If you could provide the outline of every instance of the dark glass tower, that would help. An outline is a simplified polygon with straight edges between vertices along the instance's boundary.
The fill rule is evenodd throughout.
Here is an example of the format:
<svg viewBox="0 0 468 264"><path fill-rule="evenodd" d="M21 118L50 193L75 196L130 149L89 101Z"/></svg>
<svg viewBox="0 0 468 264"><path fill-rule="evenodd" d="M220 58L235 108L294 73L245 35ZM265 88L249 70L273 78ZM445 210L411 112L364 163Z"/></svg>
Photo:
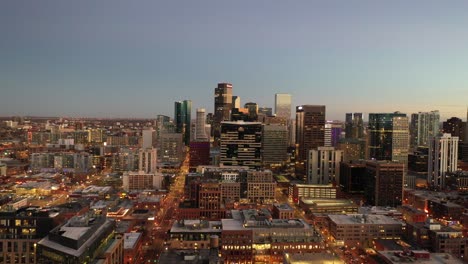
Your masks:
<svg viewBox="0 0 468 264"><path fill-rule="evenodd" d="M377 160L396 160L403 161L407 160L407 156L409 144L408 118L407 118L406 114L396 112L394 113L373 113L369 114L368 132L369 140L369 158ZM406 158L402 156L406 153Z"/></svg>
<svg viewBox="0 0 468 264"><path fill-rule="evenodd" d="M183 135L183 140L185 145L188 145L190 141L191 121L191 112L192 102L189 100L185 100L183 101L175 102L175 110L174 119L176 126L176 132L178 133L182 133Z"/></svg>
<svg viewBox="0 0 468 264"><path fill-rule="evenodd" d="M317 105L303 105L296 107L296 142L298 146L298 159L302 161L306 160L308 151L315 148L319 147L324 146L325 142L325 106Z"/></svg>

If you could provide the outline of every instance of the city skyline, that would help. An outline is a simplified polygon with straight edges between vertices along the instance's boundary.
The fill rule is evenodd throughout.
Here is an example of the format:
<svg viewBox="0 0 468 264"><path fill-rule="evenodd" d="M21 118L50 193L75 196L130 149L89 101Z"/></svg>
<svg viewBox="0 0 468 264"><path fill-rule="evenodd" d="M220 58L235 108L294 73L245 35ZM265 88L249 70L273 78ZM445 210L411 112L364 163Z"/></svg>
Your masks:
<svg viewBox="0 0 468 264"><path fill-rule="evenodd" d="M343 120L346 112L376 113L400 111L408 114L439 109L442 120L455 116L465 120L468 80L464 73L468 53L465 49L468 43L468 21L464 14L468 4L462 1L447 4L429 1L378 3L367 1L363 4L330 2L324 3L297 2L296 6L278 2L232 3L219 3L211 1L184 4L144 2L137 6L127 3L81 1L72 4L49 1L34 3L15 1L0 4L0 32L4 37L0 47L0 85L2 92L0 99L0 116L22 115L89 117L131 117L152 118L159 114L171 115L173 102L186 99L193 100L193 109L206 107L207 113L213 112L212 92L217 83L228 82L233 84L233 95L240 96L243 102L256 102L261 107L274 107L274 93L287 93L292 95L292 107L306 104L327 105L327 119Z"/></svg>

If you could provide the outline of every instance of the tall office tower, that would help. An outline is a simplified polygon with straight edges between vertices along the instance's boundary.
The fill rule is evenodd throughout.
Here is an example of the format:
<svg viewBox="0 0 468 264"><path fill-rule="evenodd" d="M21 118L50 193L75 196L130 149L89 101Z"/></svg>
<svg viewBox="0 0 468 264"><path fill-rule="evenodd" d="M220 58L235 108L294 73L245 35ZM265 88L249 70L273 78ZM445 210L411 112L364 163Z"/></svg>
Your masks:
<svg viewBox="0 0 468 264"><path fill-rule="evenodd" d="M212 128L214 140L214 143L216 146L219 145L219 140L221 133L221 122L226 121L230 121L230 115L233 108L232 93L232 84L228 83L218 83L218 85L215 89L214 112Z"/></svg>
<svg viewBox="0 0 468 264"><path fill-rule="evenodd" d="M339 182L340 184L341 190L348 194L364 194L365 190L366 178L366 166L364 162L355 162L352 161L348 162L342 162L340 166L340 178Z"/></svg>
<svg viewBox="0 0 468 264"><path fill-rule="evenodd" d="M343 160L346 162L353 161L362 160L366 159L366 140L362 139L344 138L339 141L336 148L343 151Z"/></svg>
<svg viewBox="0 0 468 264"><path fill-rule="evenodd" d="M148 129L143 129L142 132L142 147L143 149L152 148L153 146L153 137L155 133L154 129L150 128Z"/></svg>
<svg viewBox="0 0 468 264"><path fill-rule="evenodd" d="M405 165L399 162L379 161L368 161L366 164L366 191L365 191L367 203L371 205L380 206L388 206L395 207L402 204L403 188L403 180L405 172Z"/></svg>
<svg viewBox="0 0 468 264"><path fill-rule="evenodd" d="M268 107L259 107L258 109L258 113L261 114L262 114L268 117L271 116L272 116L272 108Z"/></svg>
<svg viewBox="0 0 468 264"><path fill-rule="evenodd" d="M359 139L364 137L364 132L363 117L362 113L346 113L345 126L345 136L346 138L350 138Z"/></svg>
<svg viewBox="0 0 468 264"><path fill-rule="evenodd" d="M195 141L209 141L209 137L206 134L206 128L205 130L206 122L205 109L203 108L199 108L197 109L196 118L195 139Z"/></svg>
<svg viewBox="0 0 468 264"><path fill-rule="evenodd" d="M405 114L397 112L393 113L383 113L369 114L368 134L369 138L369 158L377 160L399 161L407 164L409 142L408 119Z"/></svg>
<svg viewBox="0 0 468 264"><path fill-rule="evenodd" d="M427 147L429 144L429 138L439 135L439 123L440 115L438 110L428 112L423 112L413 113L411 116L410 131L411 137L410 146L414 149L419 146L423 146Z"/></svg>
<svg viewBox="0 0 468 264"><path fill-rule="evenodd" d="M428 169L428 181L429 185L442 189L445 188L445 180L447 173L454 172L457 170L458 160L458 144L459 138L451 135L445 132L443 135L431 138L429 146Z"/></svg>
<svg viewBox="0 0 468 264"><path fill-rule="evenodd" d="M157 153L158 155L158 160L164 163L170 163L179 164L183 161L184 157L183 146L183 138L181 133L164 133L160 135L160 139L158 143L159 148Z"/></svg>
<svg viewBox="0 0 468 264"><path fill-rule="evenodd" d="M88 129L88 142L91 143L102 143L104 140L103 133L103 129L95 128L97 129Z"/></svg>
<svg viewBox="0 0 468 264"><path fill-rule="evenodd" d="M143 149L139 149L139 171L142 171L146 173L155 173L157 169L157 152L156 148L147 148Z"/></svg>
<svg viewBox="0 0 468 264"><path fill-rule="evenodd" d="M175 113L174 118L176 126L176 132L178 133L182 133L183 135L183 140L185 145L188 145L190 141L191 135L190 137L191 117L191 112L192 102L189 100L185 100L181 102L175 102Z"/></svg>
<svg viewBox="0 0 468 264"><path fill-rule="evenodd" d="M259 168L262 164L262 124L258 122L246 122L241 121L237 122L222 122L221 125L220 150L220 162L222 165L233 166L248 166L252 168Z"/></svg>
<svg viewBox="0 0 468 264"><path fill-rule="evenodd" d="M258 113L258 104L253 102L249 102L244 105L244 108L246 108L248 112L248 120L252 122L257 121Z"/></svg>
<svg viewBox="0 0 468 264"><path fill-rule="evenodd" d="M209 165L210 163L210 142L208 141L195 141L190 143L190 154L189 167L192 168L196 168L197 166L204 165Z"/></svg>
<svg viewBox="0 0 468 264"><path fill-rule="evenodd" d="M342 124L340 122L334 121L328 121L325 125L325 137L324 142L325 146L329 146L336 147L341 137L342 128Z"/></svg>
<svg viewBox="0 0 468 264"><path fill-rule="evenodd" d="M263 125L263 143L263 164L270 166L279 166L285 164L288 158L287 150L289 145L288 142L288 131L287 126L282 125L278 124L272 124L268 125Z"/></svg>
<svg viewBox="0 0 468 264"><path fill-rule="evenodd" d="M455 137L458 137L461 142L465 142L466 141L465 136L464 129L465 131L465 124L461 119L456 117L452 117L443 123L443 133L448 133Z"/></svg>
<svg viewBox="0 0 468 264"><path fill-rule="evenodd" d="M232 96L232 108L239 108L237 109L241 108L241 100L240 96Z"/></svg>
<svg viewBox="0 0 468 264"><path fill-rule="evenodd" d="M275 94L275 115L278 117L283 118L287 120L291 119L291 95L289 94L284 94L279 93Z"/></svg>
<svg viewBox="0 0 468 264"><path fill-rule="evenodd" d="M308 167L307 174L307 180L308 184L338 184L339 180L340 168L340 164L343 160L343 151L337 150L333 147L318 147L317 149L313 149L308 152L308 158L307 163Z"/></svg>
<svg viewBox="0 0 468 264"><path fill-rule="evenodd" d="M324 146L325 130L325 113L326 107L319 105L303 105L296 107L296 145L298 145L298 160L305 161L307 158L309 150L319 147Z"/></svg>
<svg viewBox="0 0 468 264"><path fill-rule="evenodd" d="M295 146L296 144L296 121L297 120L293 119L288 123L290 124L287 124L289 132L289 146Z"/></svg>

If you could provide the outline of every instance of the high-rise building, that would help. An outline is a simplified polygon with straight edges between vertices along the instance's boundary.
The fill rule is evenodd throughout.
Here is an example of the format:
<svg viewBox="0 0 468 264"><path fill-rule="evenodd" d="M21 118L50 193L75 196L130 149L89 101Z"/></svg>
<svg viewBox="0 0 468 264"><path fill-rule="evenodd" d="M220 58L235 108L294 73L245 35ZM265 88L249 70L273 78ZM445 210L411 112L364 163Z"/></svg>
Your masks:
<svg viewBox="0 0 468 264"><path fill-rule="evenodd" d="M380 206L388 206L395 207L402 204L403 188L403 180L405 172L405 164L397 162L383 161L368 161L366 164L366 190L365 192L367 203L371 205Z"/></svg>
<svg viewBox="0 0 468 264"><path fill-rule="evenodd" d="M456 171L458 163L458 144L459 138L451 135L445 132L443 135L431 138L429 146L428 169L428 182L431 186L442 189L445 188L445 181L447 173Z"/></svg>
<svg viewBox="0 0 468 264"><path fill-rule="evenodd" d="M184 156L183 149L183 139L181 133L164 133L160 135L160 139L158 143L159 147L158 156L158 160L164 163L168 163L179 164L183 161Z"/></svg>
<svg viewBox="0 0 468 264"><path fill-rule="evenodd" d="M324 146L325 132L325 113L326 107L319 105L302 105L296 107L296 145L298 145L298 159L301 161L306 161L309 150L319 147Z"/></svg>
<svg viewBox="0 0 468 264"><path fill-rule="evenodd" d="M232 108L239 108L237 109L241 108L241 100L240 96L232 96Z"/></svg>
<svg viewBox="0 0 468 264"><path fill-rule="evenodd" d="M276 124L272 124L268 125L263 125L263 143L263 164L268 165L282 165L287 161L288 157L287 150L289 145L288 142L288 133L287 126Z"/></svg>
<svg viewBox="0 0 468 264"><path fill-rule="evenodd" d="M346 138L350 138L359 139L364 137L364 132L363 117L362 113L346 113L345 126L345 136Z"/></svg>
<svg viewBox="0 0 468 264"><path fill-rule="evenodd" d="M258 109L258 113L261 114L262 114L268 117L271 116L272 116L272 108L268 107L259 107Z"/></svg>
<svg viewBox="0 0 468 264"><path fill-rule="evenodd" d="M155 173L157 169L157 152L156 148L149 148L143 149L143 148L139 150L139 171L143 171L146 173Z"/></svg>
<svg viewBox="0 0 468 264"><path fill-rule="evenodd" d="M195 141L190 143L190 155L189 166L192 168L196 168L197 166L204 165L209 165L210 163L210 142L208 141Z"/></svg>
<svg viewBox="0 0 468 264"><path fill-rule="evenodd" d="M188 145L190 141L191 116L191 112L192 102L189 100L185 100L183 101L175 102L175 112L174 117L176 128L176 132L178 133L182 133L183 135L183 140L185 145Z"/></svg>
<svg viewBox="0 0 468 264"><path fill-rule="evenodd" d="M343 160L343 151L337 150L333 147L318 147L317 149L313 149L309 151L308 160L307 159L308 168L307 172L308 178L307 182L310 184L338 184L339 180L340 170L340 164Z"/></svg>
<svg viewBox="0 0 468 264"><path fill-rule="evenodd" d="M397 112L394 113L379 113L375 114L373 113L369 114L369 129L368 133L369 139L369 158L371 159L380 160L397 161L407 164L409 145L409 131L408 119L405 114Z"/></svg>
<svg viewBox="0 0 468 264"><path fill-rule="evenodd" d="M329 146L336 147L341 137L342 128L342 124L340 122L334 121L328 121L325 125L325 137L324 142L325 146Z"/></svg>
<svg viewBox="0 0 468 264"><path fill-rule="evenodd" d="M289 94L284 94L279 93L275 94L275 115L278 117L283 118L287 120L291 119L291 95Z"/></svg>
<svg viewBox="0 0 468 264"><path fill-rule="evenodd" d="M423 146L428 147L430 138L439 135L439 123L440 115L438 110L434 110L436 111L413 113L411 116L410 132L411 136L411 140L410 145L414 149L419 146Z"/></svg>
<svg viewBox="0 0 468 264"><path fill-rule="evenodd" d="M217 144L221 134L221 122L230 120L230 116L233 106L232 90L233 86L229 83L218 83L218 85L215 90L214 112L212 130L213 128L213 135L215 139L215 144Z"/></svg>
<svg viewBox="0 0 468 264"><path fill-rule="evenodd" d="M261 166L262 162L262 124L258 122L244 122L240 121L238 122L222 122L221 125L220 152L220 162L222 165L235 166L248 166L252 168L257 168Z"/></svg>
<svg viewBox="0 0 468 264"><path fill-rule="evenodd" d="M206 122L205 109L203 108L199 108L197 109L196 118L196 122L195 137L195 141L209 141L209 135L206 134Z"/></svg>
<svg viewBox="0 0 468 264"><path fill-rule="evenodd" d="M464 142L466 141L465 136L465 124L461 119L456 117L452 117L443 123L443 133L448 133L455 137L458 137L460 142Z"/></svg>
<svg viewBox="0 0 468 264"><path fill-rule="evenodd" d="M355 162L351 161L349 162L342 162L340 166L340 179L339 183L342 191L349 194L364 194L365 189L366 177L366 166L364 162Z"/></svg>
<svg viewBox="0 0 468 264"><path fill-rule="evenodd" d="M150 129L146 129L142 130L142 148L146 149L148 148L152 148L153 146L153 137L155 133L155 132L151 127Z"/></svg>
<svg viewBox="0 0 468 264"><path fill-rule="evenodd" d="M366 139L344 138L339 141L336 148L343 151L343 161L347 162L349 161L353 161L362 160L366 159Z"/></svg>
<svg viewBox="0 0 468 264"><path fill-rule="evenodd" d="M258 104L253 102L249 102L244 105L244 106L248 111L248 117L249 121L253 122L257 121L258 113Z"/></svg>

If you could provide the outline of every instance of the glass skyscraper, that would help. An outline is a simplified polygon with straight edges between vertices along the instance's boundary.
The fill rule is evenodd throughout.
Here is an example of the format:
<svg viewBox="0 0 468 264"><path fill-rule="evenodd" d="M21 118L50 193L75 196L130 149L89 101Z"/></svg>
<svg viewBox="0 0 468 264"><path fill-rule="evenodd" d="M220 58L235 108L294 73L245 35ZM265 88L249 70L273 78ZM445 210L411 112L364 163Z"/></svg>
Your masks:
<svg viewBox="0 0 468 264"><path fill-rule="evenodd" d="M188 145L190 141L191 119L191 114L192 102L189 100L185 100L183 101L175 102L175 110L174 119L176 126L176 132L178 133L182 133L183 135L183 140L185 145Z"/></svg>
<svg viewBox="0 0 468 264"><path fill-rule="evenodd" d="M275 114L277 117L284 118L288 121L291 117L291 95L289 94L282 94L279 93L275 94Z"/></svg>
<svg viewBox="0 0 468 264"><path fill-rule="evenodd" d="M394 113L373 113L369 114L368 132L369 140L369 158L372 159L379 160L398 161L406 163L408 158L409 138L409 125L407 116L403 113L396 112Z"/></svg>

